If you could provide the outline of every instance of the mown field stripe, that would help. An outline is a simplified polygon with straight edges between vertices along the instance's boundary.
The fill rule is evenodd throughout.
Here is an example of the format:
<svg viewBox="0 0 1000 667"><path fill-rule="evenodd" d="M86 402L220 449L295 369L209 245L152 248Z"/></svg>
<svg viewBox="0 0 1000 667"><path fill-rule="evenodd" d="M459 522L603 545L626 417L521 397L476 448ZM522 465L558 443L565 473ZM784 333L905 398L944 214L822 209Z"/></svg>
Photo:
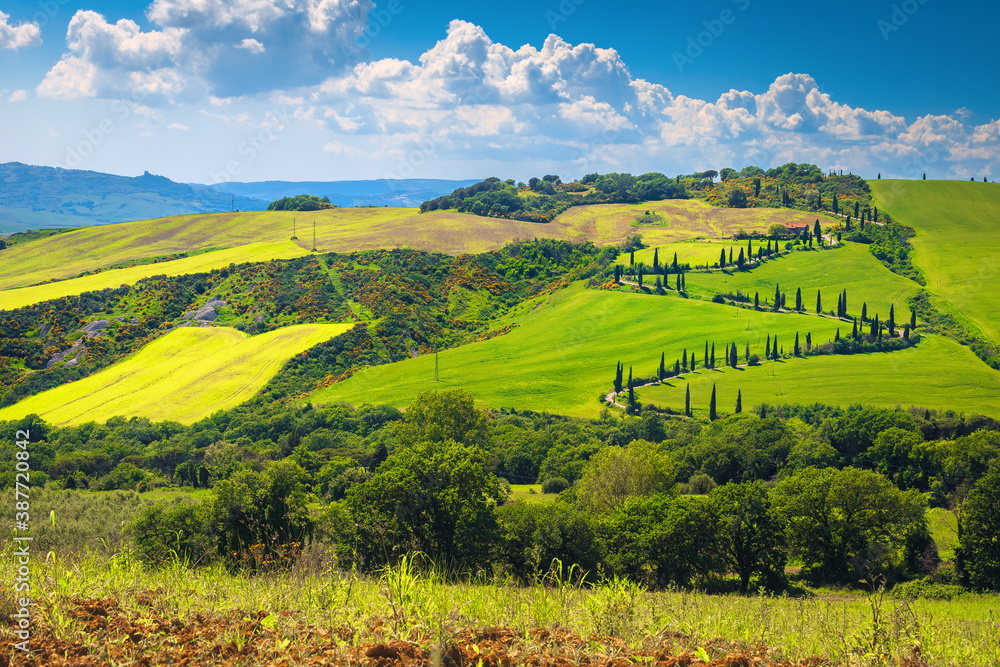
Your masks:
<svg viewBox="0 0 1000 667"><path fill-rule="evenodd" d="M145 278L157 275L175 276L212 271L234 264L291 259L309 254L309 252L291 242L279 243L258 243L210 252L181 259L120 269L113 269L93 275L30 287L0 291L0 310L11 310L54 299L133 284Z"/></svg>

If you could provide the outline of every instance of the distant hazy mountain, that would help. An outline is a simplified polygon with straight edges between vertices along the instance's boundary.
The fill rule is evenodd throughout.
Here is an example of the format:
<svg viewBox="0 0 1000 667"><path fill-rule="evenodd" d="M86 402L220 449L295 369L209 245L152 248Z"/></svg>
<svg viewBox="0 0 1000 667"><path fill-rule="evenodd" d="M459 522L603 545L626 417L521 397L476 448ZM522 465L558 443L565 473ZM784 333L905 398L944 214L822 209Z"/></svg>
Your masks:
<svg viewBox="0 0 1000 667"><path fill-rule="evenodd" d="M418 206L424 201L451 193L454 189L475 183L476 179L458 181L427 179L317 182L270 181L255 183L226 183L213 185L183 184L147 172L140 177L129 177L85 171L7 163L0 165L0 233L46 228L87 226L194 213L223 212L233 210L264 210L270 202L283 197L305 194L328 196L333 204L340 206Z"/></svg>
<svg viewBox="0 0 1000 667"><path fill-rule="evenodd" d="M270 181L247 183L230 182L204 186L223 192L270 201L302 194L329 197L332 204L339 206L419 206L422 202L450 193L454 190L478 182L483 179L460 180L418 179L392 180L379 179L364 181L303 182Z"/></svg>
<svg viewBox="0 0 1000 667"><path fill-rule="evenodd" d="M269 202L251 198L228 194L204 187L177 183L163 177L147 173L138 177L126 177L95 172L26 165L19 163L0 164L0 233L29 229L85 226L154 218L182 214L229 211L234 207L241 210L263 210Z"/></svg>

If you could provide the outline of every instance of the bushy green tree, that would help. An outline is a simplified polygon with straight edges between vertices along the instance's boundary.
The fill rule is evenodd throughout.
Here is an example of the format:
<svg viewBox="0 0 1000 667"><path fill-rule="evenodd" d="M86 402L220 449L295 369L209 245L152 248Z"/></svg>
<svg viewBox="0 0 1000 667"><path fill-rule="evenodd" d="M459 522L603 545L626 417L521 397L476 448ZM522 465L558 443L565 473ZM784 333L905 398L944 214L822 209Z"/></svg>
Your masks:
<svg viewBox="0 0 1000 667"><path fill-rule="evenodd" d="M902 561L902 547L907 534L924 522L925 499L916 491L903 492L897 489L886 479L874 472L851 468L840 470L829 468L804 470L780 482L773 492L773 501L787 527L787 537L790 555L803 561L813 578L846 583L889 573Z"/></svg>
<svg viewBox="0 0 1000 667"><path fill-rule="evenodd" d="M474 569L486 565L497 536L496 509L506 501L507 493L497 477L487 471L487 456L477 445L464 445L452 439L437 441L423 440L397 448L379 468L370 480L351 489L347 500L351 516L357 525L357 538L354 544L341 545L349 553L353 550L362 568L371 569L393 561L405 552L420 551L428 555L435 563L460 570Z"/></svg>
<svg viewBox="0 0 1000 667"><path fill-rule="evenodd" d="M721 551L728 564L740 577L741 593L747 593L751 578L756 574L772 582L780 580L787 557L784 548L784 527L781 517L773 507L766 489L760 481L739 484L731 483L713 489L710 496L721 517L722 530Z"/></svg>
<svg viewBox="0 0 1000 667"><path fill-rule="evenodd" d="M995 466L989 473L978 481L965 503L961 518L962 524L961 546L963 558L971 586L978 589L1000 590L1000 508L1000 466Z"/></svg>
<svg viewBox="0 0 1000 667"><path fill-rule="evenodd" d="M576 491L577 502L582 507L596 513L607 513L623 503L627 498L635 496L646 496L667 491L672 486L675 477L674 468L670 458L660 451L659 446L644 440L636 440L623 447L614 446L605 448L593 457L585 469Z"/></svg>

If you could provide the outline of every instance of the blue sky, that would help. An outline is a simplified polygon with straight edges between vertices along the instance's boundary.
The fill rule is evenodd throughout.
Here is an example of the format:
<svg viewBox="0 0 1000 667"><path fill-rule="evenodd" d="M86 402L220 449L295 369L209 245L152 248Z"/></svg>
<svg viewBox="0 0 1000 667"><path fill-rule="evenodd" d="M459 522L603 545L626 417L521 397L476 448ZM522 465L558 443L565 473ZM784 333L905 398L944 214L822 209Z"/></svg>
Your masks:
<svg viewBox="0 0 1000 667"><path fill-rule="evenodd" d="M522 179L546 172L572 177L591 171L680 172L752 164L768 167L792 160L869 175L941 178L1000 177L1000 88L998 78L1000 6L984 2L945 3L940 0L816 3L734 0L695 3L583 0L495 3L345 0L152 0L148 5L111 1L39 0L0 3L0 113L5 129L0 159L136 175L146 170L187 182L415 177L465 178L492 175Z"/></svg>

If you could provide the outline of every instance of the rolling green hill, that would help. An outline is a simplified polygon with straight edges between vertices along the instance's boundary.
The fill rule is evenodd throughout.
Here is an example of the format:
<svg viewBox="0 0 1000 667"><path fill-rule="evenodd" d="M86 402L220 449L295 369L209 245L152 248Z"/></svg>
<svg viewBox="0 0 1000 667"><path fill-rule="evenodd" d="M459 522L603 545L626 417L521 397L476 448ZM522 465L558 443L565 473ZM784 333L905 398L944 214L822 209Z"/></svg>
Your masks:
<svg viewBox="0 0 1000 667"><path fill-rule="evenodd" d="M1000 344L1000 249L1000 184L972 182L877 180L868 182L878 206L896 219L915 228L917 235L910 241L914 248L914 262L926 276L928 290L942 298L980 329L995 344Z"/></svg>
<svg viewBox="0 0 1000 667"><path fill-rule="evenodd" d="M686 349L697 354L700 365L706 339L716 344L716 356L720 361L727 342L738 344L741 362L746 344L762 357L767 335L778 335L781 346L790 351L796 331L811 332L815 343L827 342L844 323L811 315L779 314L738 309L700 300L588 290L576 285L532 306L523 306L510 320L521 325L506 335L439 353L439 382L434 382L434 356L428 355L386 366L370 368L310 396L315 404L343 401L356 404L385 402L404 407L419 391L464 388L489 407L512 407L591 417L601 412L597 397L611 390L615 363L620 360L639 377L654 374L662 350L670 364ZM895 373L884 387L868 360L875 357L892 366L898 353L787 361L782 367L817 367L826 363L844 370L844 380L833 377L840 390L828 396L816 394L813 400L844 404L869 402L894 405L928 396L938 403L951 395L951 408L986 411L1000 416L1000 406L981 400L999 376L958 344L933 339L907 351ZM938 390L949 386L949 395Z"/></svg>
<svg viewBox="0 0 1000 667"><path fill-rule="evenodd" d="M765 229L776 220L788 224L815 221L815 215L789 210L761 209L718 209L699 201L667 201L633 205L621 204L578 207L545 224L480 217L467 214L436 211L423 214L409 208L353 208L303 213L281 212L248 212L182 216L80 229L21 244L2 251L0 266L0 290L29 286L54 279L63 279L124 261L209 248L242 246L257 243L285 243L292 236L294 219L298 246L306 251L313 248L313 222L316 226L316 248L323 252L402 247L452 254L475 253L496 249L518 239L549 238L606 245L618 244L630 233L640 232L652 244L703 236L729 235L741 230ZM634 228L628 223L645 210L655 210L669 221L668 227Z"/></svg>
<svg viewBox="0 0 1000 667"><path fill-rule="evenodd" d="M708 298L717 293L734 293L738 290L751 298L759 291L761 303L773 301L776 284L787 296L786 304L793 305L796 289L802 288L804 311L815 313L818 289L821 293L823 312L835 312L839 294L846 289L848 293L848 311L851 316L860 317L863 303L867 303L867 314L873 318L877 313L883 321L888 316L890 305L894 305L896 321L901 325L910 318L905 300L920 290L919 285L890 271L861 244L845 243L843 247L826 250L799 251L769 261L749 272L736 272L686 273L685 280L688 292L694 295Z"/></svg>
<svg viewBox="0 0 1000 667"><path fill-rule="evenodd" d="M152 342L133 356L89 377L52 389L0 410L0 421L16 419L34 413L55 424L77 424L90 421L102 422L113 416L139 416L153 419L192 423L219 410L231 408L249 399L259 391L290 358L351 328L352 324L309 324L289 327L252 337L230 328L180 328Z"/></svg>
<svg viewBox="0 0 1000 667"><path fill-rule="evenodd" d="M683 411L686 387L690 384L693 413L697 417L707 417L712 386L717 385L717 404L719 413L732 413L736 402L737 391L741 391L744 409L763 403L774 405L790 403L806 404L819 403L845 406L858 403L888 408L913 406L941 410L951 409L1000 417L1000 374L981 363L970 350L941 336L925 336L918 346L894 352L846 356L821 356L766 363L759 367L700 371L662 385L637 390L637 401Z"/></svg>

